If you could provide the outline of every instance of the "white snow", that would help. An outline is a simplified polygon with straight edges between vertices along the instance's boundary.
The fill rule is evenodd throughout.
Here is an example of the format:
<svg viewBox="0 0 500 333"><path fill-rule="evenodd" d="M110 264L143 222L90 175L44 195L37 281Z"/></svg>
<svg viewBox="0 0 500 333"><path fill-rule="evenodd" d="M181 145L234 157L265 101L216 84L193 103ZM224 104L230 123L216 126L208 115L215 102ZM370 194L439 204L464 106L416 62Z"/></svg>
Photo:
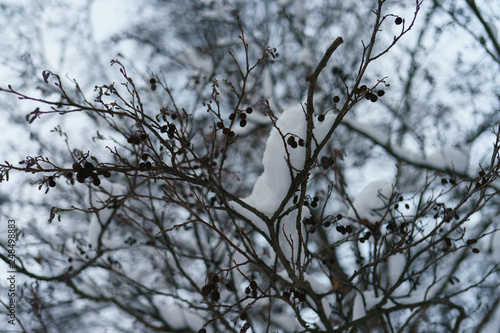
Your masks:
<svg viewBox="0 0 500 333"><path fill-rule="evenodd" d="M294 134L297 143L300 138L305 140L306 130L306 123L305 112L301 104L290 107L284 111L276 122L276 126L279 130L273 128L268 138L262 161L264 169L262 174L258 177L251 194L242 200L248 204L269 217L273 215L284 199L291 185L293 175L303 168L305 159L305 147L298 146L294 149L287 144L287 139ZM289 260L297 261L299 246L299 233L296 226L297 209L281 219L279 238L282 250ZM235 209L241 214L250 219L261 230L267 235L270 235L268 227L261 219L236 204ZM309 209L303 208L303 217L309 216ZM285 209L291 207L291 201Z"/></svg>
<svg viewBox="0 0 500 333"><path fill-rule="evenodd" d="M155 297L153 301L158 308L162 317L174 330L178 330L190 327L193 331L197 331L202 328L205 323L196 313L196 312L170 300L168 300L164 297Z"/></svg>
<svg viewBox="0 0 500 333"><path fill-rule="evenodd" d="M426 162L433 166L434 168L443 170L454 171L458 173L466 173L468 168L468 156L462 151L457 148L452 147L448 147L434 153L428 158Z"/></svg>
<svg viewBox="0 0 500 333"><path fill-rule="evenodd" d="M391 255L388 259L388 263L387 267L388 275L388 280L389 286L391 286L395 284L404 270L406 263L406 259L405 255L401 253Z"/></svg>
<svg viewBox="0 0 500 333"><path fill-rule="evenodd" d="M264 167L264 171L260 176L255 184L251 194L244 200L250 205L267 215L271 216L279 206L284 198L291 184L291 175L287 160L287 155L285 150L286 140L284 141L279 132L273 128L267 141L262 163ZM305 139L306 125L304 112L301 106L297 105L282 113L277 122L277 126L283 135L294 134L301 138ZM304 164L305 154L305 148L299 146L294 149L287 145L290 156L290 162L293 167L301 170Z"/></svg>
<svg viewBox="0 0 500 333"><path fill-rule="evenodd" d="M370 310L382 301L384 295L375 296L375 292L371 289L361 292L357 292L354 302L353 309L353 316L352 320L356 320L365 316L366 312Z"/></svg>
<svg viewBox="0 0 500 333"><path fill-rule="evenodd" d="M373 224L380 221L380 216L383 215L389 199L393 191L393 185L387 182L381 181L375 181L368 184L353 202L355 210L351 207L347 213L347 217L357 220L360 219L365 219Z"/></svg>
<svg viewBox="0 0 500 333"><path fill-rule="evenodd" d="M370 125L361 123L351 118L345 117L342 122L350 128L364 135L369 138L380 146L388 148L395 157L408 162L422 165L439 170L448 171L454 171L458 173L465 173L468 169L468 157L465 152L457 148L451 147L447 147L439 151L436 151L427 158L416 152L412 152L410 149L400 146L391 144L389 137L376 128Z"/></svg>
<svg viewBox="0 0 500 333"><path fill-rule="evenodd" d="M97 218L94 214L91 218L91 222L89 226L88 235L88 237L93 249L97 249L98 247L98 239L100 234L102 230L102 227Z"/></svg>

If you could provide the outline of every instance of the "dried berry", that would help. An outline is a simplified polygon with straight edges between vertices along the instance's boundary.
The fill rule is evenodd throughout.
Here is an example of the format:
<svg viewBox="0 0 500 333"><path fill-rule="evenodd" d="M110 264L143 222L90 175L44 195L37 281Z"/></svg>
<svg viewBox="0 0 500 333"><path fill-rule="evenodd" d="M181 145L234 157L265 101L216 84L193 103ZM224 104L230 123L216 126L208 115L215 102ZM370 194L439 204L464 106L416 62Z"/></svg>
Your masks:
<svg viewBox="0 0 500 333"><path fill-rule="evenodd" d="M72 167L74 171L77 171L81 169L82 167L79 163L75 162L76 163L73 163Z"/></svg>
<svg viewBox="0 0 500 333"><path fill-rule="evenodd" d="M316 201L312 201L314 202L311 202L310 206L313 208L316 208L318 205Z"/></svg>
<svg viewBox="0 0 500 333"><path fill-rule="evenodd" d="M244 113L240 113L239 116L240 119L246 119L247 117L248 116Z"/></svg>
<svg viewBox="0 0 500 333"><path fill-rule="evenodd" d="M282 296L283 299L288 300L290 297L290 293L288 292L284 292Z"/></svg>
<svg viewBox="0 0 500 333"><path fill-rule="evenodd" d="M334 102L335 103L341 102L340 101L340 97L338 96L334 96L333 100Z"/></svg>
<svg viewBox="0 0 500 333"><path fill-rule="evenodd" d="M481 251L477 248L473 248L472 251L474 253L478 253Z"/></svg>
<svg viewBox="0 0 500 333"><path fill-rule="evenodd" d="M145 141L148 137L148 135L144 133L142 133L141 135L140 133L139 139L143 141Z"/></svg>
<svg viewBox="0 0 500 333"><path fill-rule="evenodd" d="M95 168L93 164L89 162L86 162L84 165L84 167L86 170L93 171Z"/></svg>
<svg viewBox="0 0 500 333"><path fill-rule="evenodd" d="M214 283L218 283L220 280L221 279L217 276L219 275L213 275L211 281Z"/></svg>
<svg viewBox="0 0 500 333"><path fill-rule="evenodd" d="M241 313L239 318L241 318L239 319L243 321L245 320L249 317L248 316L246 312L242 312L244 313Z"/></svg>
<svg viewBox="0 0 500 333"><path fill-rule="evenodd" d="M250 327L250 325L247 321L242 327L240 330L240 333L246 333Z"/></svg>
<svg viewBox="0 0 500 333"><path fill-rule="evenodd" d="M442 178L441 181L442 185L444 185L448 183L448 180L446 178Z"/></svg>
<svg viewBox="0 0 500 333"><path fill-rule="evenodd" d="M249 106L246 110L247 115L248 114L251 114L253 111L254 110L250 107Z"/></svg>
<svg viewBox="0 0 500 333"><path fill-rule="evenodd" d="M151 86L151 90L155 91L157 88L156 84L152 84Z"/></svg>
<svg viewBox="0 0 500 333"><path fill-rule="evenodd" d="M320 114L318 117L318 121L321 122L323 122L325 118L325 115L324 114Z"/></svg>
<svg viewBox="0 0 500 333"><path fill-rule="evenodd" d="M289 136L287 140L288 145L293 148L296 149L298 145L295 139L295 137L291 136Z"/></svg>
<svg viewBox="0 0 500 333"><path fill-rule="evenodd" d="M141 159L145 161L148 159L149 155L145 153L141 155Z"/></svg>
<svg viewBox="0 0 500 333"><path fill-rule="evenodd" d="M199 330L198 333L206 333L207 332L206 329L203 328Z"/></svg>
<svg viewBox="0 0 500 333"><path fill-rule="evenodd" d="M228 283L225 285L227 291L232 292L236 291L235 290L232 284Z"/></svg>
<svg viewBox="0 0 500 333"><path fill-rule="evenodd" d="M235 113L231 113L229 116L229 120L234 120L236 116L236 114Z"/></svg>
<svg viewBox="0 0 500 333"><path fill-rule="evenodd" d="M202 287L202 291L201 289L203 295L205 296L209 295L212 291L213 289L213 285L209 284Z"/></svg>
<svg viewBox="0 0 500 333"><path fill-rule="evenodd" d="M468 239L467 242L468 246L469 245L477 243L477 239Z"/></svg>
<svg viewBox="0 0 500 333"><path fill-rule="evenodd" d="M258 286L256 282L257 281L252 280L250 283L250 288L254 289L253 290L257 289L257 285Z"/></svg>
<svg viewBox="0 0 500 333"><path fill-rule="evenodd" d="M224 127L222 122L217 122L216 126L220 129L222 129Z"/></svg>
<svg viewBox="0 0 500 333"><path fill-rule="evenodd" d="M245 127L247 123L248 122L244 119L243 118L240 122L240 125L241 127Z"/></svg>
<svg viewBox="0 0 500 333"><path fill-rule="evenodd" d="M380 98L381 97L385 95L385 91L383 90L379 90L378 92L377 90L377 94Z"/></svg>
<svg viewBox="0 0 500 333"><path fill-rule="evenodd" d="M79 172L77 175L77 181L80 183L84 183L86 178L83 174Z"/></svg>
<svg viewBox="0 0 500 333"><path fill-rule="evenodd" d="M230 137L234 137L235 136L235 132L231 130L230 132L229 130L228 136Z"/></svg>
<svg viewBox="0 0 500 333"><path fill-rule="evenodd" d="M96 177L96 178L93 179L93 183L95 186L99 186L101 183L100 179Z"/></svg>
<svg viewBox="0 0 500 333"><path fill-rule="evenodd" d="M327 221L322 225L326 228L330 227L331 223L330 221Z"/></svg>
<svg viewBox="0 0 500 333"><path fill-rule="evenodd" d="M397 17L395 20L395 24L398 25L400 25L403 21L401 17Z"/></svg>
<svg viewBox="0 0 500 333"><path fill-rule="evenodd" d="M375 94L371 94L370 96L370 100L371 102L375 102L379 99L378 98Z"/></svg>
<svg viewBox="0 0 500 333"><path fill-rule="evenodd" d="M54 187L56 186L56 182L52 179L49 179L48 184L50 187Z"/></svg>
<svg viewBox="0 0 500 333"><path fill-rule="evenodd" d="M156 83L156 79L155 78L151 78L150 80L150 84L155 84Z"/></svg>
<svg viewBox="0 0 500 333"><path fill-rule="evenodd" d="M300 145L298 146L304 147L305 145L305 141L303 139L299 139L298 144Z"/></svg>
<svg viewBox="0 0 500 333"><path fill-rule="evenodd" d="M340 214L338 214L336 217L337 220L340 220L344 217Z"/></svg>
<svg viewBox="0 0 500 333"><path fill-rule="evenodd" d="M249 293L250 295L251 289L250 287L246 287L245 289L245 293L248 295Z"/></svg>
<svg viewBox="0 0 500 333"><path fill-rule="evenodd" d="M345 227L346 232L350 234L350 232L351 234L353 230L352 226L348 225Z"/></svg>
<svg viewBox="0 0 500 333"><path fill-rule="evenodd" d="M226 135L228 134L230 130L228 129L230 128L224 128L223 130L223 134Z"/></svg>
<svg viewBox="0 0 500 333"><path fill-rule="evenodd" d="M110 178L111 176L111 175L110 171L106 170L105 169L102 173L105 178Z"/></svg>

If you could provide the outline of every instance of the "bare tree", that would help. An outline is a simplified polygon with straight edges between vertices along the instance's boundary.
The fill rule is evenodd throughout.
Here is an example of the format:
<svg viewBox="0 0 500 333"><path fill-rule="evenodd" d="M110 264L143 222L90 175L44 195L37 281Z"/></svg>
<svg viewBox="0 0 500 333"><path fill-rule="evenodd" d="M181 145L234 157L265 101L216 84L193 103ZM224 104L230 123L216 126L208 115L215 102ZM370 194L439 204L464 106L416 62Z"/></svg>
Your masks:
<svg viewBox="0 0 500 333"><path fill-rule="evenodd" d="M35 106L23 120L32 126L50 124L47 119L62 120L52 131L64 147L33 135L41 150L18 161L0 163L2 181L22 174L46 194L24 204L48 215L48 220L38 218L16 232L16 255L0 252L0 258L27 278L20 289L16 318L19 331L57 332L109 330L115 332L439 332L485 331L498 314L498 247L493 240L497 229L500 129L490 85L474 86L474 75L490 75L483 67L499 65L498 42L489 17L472 1L465 1L462 11L443 1L388 4L383 0L305 4L300 1L256 2L150 1L156 10L113 39L114 46L129 40L138 44L157 74L136 70L127 59L112 60L106 84L93 84L94 92L49 70L42 70L37 93L10 84L0 90ZM444 64L428 56L448 27L462 26L483 48L489 59L483 63L457 58L457 71L449 76ZM167 13L171 31L155 20ZM75 122L85 124L87 132L78 132ZM471 24L471 20L485 29L480 34ZM463 77L470 65L478 70ZM476 121L467 112L475 106ZM169 37L178 41L167 48ZM1 245L7 251L10 245L2 240ZM467 104L460 98L467 91ZM15 209L15 199L6 202ZM478 103L486 95L488 103Z"/></svg>

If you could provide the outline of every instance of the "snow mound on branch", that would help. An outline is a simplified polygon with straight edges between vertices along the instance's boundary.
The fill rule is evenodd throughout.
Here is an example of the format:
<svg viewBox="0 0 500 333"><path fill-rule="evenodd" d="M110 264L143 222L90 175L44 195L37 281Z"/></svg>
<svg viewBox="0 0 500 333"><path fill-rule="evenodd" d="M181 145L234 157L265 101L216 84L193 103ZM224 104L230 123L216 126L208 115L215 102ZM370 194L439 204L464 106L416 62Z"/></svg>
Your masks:
<svg viewBox="0 0 500 333"><path fill-rule="evenodd" d="M372 223L374 223L380 220L381 215L383 215L387 206L390 197L393 191L393 185L383 181L376 181L368 184L353 202L355 210L351 207L347 213L347 217L357 220L365 219Z"/></svg>
<svg viewBox="0 0 500 333"><path fill-rule="evenodd" d="M465 153L458 149L453 147L449 147L437 152L433 153L428 159L429 164L433 165L435 168L444 170L453 171L460 173L466 173L468 166L468 157Z"/></svg>
<svg viewBox="0 0 500 333"><path fill-rule="evenodd" d="M98 247L98 239L100 234L102 230L102 227L97 218L97 216L93 215L92 218L90 225L89 224L88 236L90 243L91 244L93 249L97 249Z"/></svg>
<svg viewBox="0 0 500 333"><path fill-rule="evenodd" d="M305 139L306 129L306 121L304 112L301 105L297 105L282 113L276 124L281 133L276 128L273 128L267 141L262 163L264 167L264 171L259 177L255 184L251 194L243 200L266 215L272 215L277 209L286 195L290 187L292 179L290 170L287 160L287 154L285 149L286 141L283 140L281 134L285 136L285 140L292 134L300 138ZM305 153L305 147L298 147L294 149L287 145L288 152L290 155L290 163L292 167L300 170L304 167Z"/></svg>

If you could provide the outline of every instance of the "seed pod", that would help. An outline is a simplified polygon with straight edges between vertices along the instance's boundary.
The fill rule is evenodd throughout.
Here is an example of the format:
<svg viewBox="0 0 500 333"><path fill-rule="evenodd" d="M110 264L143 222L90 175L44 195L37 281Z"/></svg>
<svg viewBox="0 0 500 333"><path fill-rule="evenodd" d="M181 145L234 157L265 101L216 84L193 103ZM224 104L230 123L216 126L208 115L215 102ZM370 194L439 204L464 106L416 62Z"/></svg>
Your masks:
<svg viewBox="0 0 500 333"><path fill-rule="evenodd" d="M82 167L79 163L75 162L76 163L73 163L72 167L74 171L77 171L81 169Z"/></svg>
<svg viewBox="0 0 500 333"><path fill-rule="evenodd" d="M250 283L250 288L254 289L253 290L257 289L258 285L257 285L256 281L252 280Z"/></svg>

